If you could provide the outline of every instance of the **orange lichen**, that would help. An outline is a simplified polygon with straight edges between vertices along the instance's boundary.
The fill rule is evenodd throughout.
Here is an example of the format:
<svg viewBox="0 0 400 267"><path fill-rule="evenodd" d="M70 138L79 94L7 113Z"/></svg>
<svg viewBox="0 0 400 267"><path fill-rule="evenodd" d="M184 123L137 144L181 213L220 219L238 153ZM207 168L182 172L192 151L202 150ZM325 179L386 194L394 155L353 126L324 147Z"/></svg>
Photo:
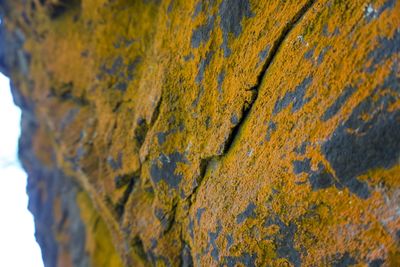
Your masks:
<svg viewBox="0 0 400 267"><path fill-rule="evenodd" d="M388 144L397 145L398 139L389 131L398 123L399 93L393 88L398 80L398 51L389 46L399 35L399 2L386 0L374 1L303 0L299 1L197 1L173 0L169 1L81 0L54 18L37 0L34 5L16 5L15 12L25 12L29 25L16 15L9 18L10 30L21 28L26 36L23 49L30 55L29 76L14 75L20 93L29 102L40 125L33 147L44 166L55 165L78 183L85 193L79 193L77 201L86 227L87 248L94 266L148 265L172 266L192 261L195 266L213 266L218 264L243 265L299 266L328 265L342 261L360 265L378 261L392 266L398 260L399 198L398 155ZM60 208L55 208L56 221L61 221ZM388 150L380 159L380 147Z"/></svg>

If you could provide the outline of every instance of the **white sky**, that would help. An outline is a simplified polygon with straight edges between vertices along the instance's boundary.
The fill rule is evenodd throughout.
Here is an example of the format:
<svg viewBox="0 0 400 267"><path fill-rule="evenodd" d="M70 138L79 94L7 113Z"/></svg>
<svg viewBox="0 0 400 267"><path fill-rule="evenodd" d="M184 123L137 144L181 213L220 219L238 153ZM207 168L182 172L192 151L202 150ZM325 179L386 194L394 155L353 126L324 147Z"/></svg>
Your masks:
<svg viewBox="0 0 400 267"><path fill-rule="evenodd" d="M20 133L20 119L21 113L19 108L14 105L9 86L9 80L0 73L0 266L9 267L43 267L40 249L34 238L34 226L32 214L27 210L28 199L26 193L26 183L27 175L21 168L17 158L17 152L18 140Z"/></svg>

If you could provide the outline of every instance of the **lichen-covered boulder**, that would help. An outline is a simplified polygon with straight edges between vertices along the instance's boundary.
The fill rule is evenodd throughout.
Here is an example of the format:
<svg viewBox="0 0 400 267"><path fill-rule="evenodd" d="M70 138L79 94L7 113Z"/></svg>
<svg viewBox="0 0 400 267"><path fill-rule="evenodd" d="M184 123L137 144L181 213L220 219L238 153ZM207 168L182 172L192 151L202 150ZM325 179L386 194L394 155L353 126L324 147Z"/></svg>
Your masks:
<svg viewBox="0 0 400 267"><path fill-rule="evenodd" d="M244 0L16 0L0 0L2 23L0 31L0 70L11 77L15 102L23 109L20 157L29 175L30 208L35 217L37 239L42 248L46 266L387 266L400 266L400 1L392 0L351 1L331 0L270 1Z"/></svg>

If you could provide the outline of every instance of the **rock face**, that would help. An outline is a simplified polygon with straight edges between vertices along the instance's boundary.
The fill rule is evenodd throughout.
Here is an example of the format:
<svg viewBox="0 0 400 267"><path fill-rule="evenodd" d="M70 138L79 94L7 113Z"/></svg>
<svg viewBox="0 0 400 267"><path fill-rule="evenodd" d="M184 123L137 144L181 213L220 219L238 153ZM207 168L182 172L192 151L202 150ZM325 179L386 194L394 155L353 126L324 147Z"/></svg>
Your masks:
<svg viewBox="0 0 400 267"><path fill-rule="evenodd" d="M15 102L23 109L20 157L29 177L30 209L35 217L37 239L42 249L46 266L351 266L400 266L400 1L392 0L349 1L331 0L267 1L247 0L71 0L1 0L2 25L0 32L0 70L11 77Z"/></svg>

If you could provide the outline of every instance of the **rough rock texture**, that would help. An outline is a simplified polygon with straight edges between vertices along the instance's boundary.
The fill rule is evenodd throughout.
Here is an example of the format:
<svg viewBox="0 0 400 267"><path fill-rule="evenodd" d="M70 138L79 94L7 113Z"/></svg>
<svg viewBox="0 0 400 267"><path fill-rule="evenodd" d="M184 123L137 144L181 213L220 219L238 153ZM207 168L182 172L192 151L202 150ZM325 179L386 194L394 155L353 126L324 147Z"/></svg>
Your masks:
<svg viewBox="0 0 400 267"><path fill-rule="evenodd" d="M42 248L46 266L370 266L400 266L400 1L392 0L349 1L335 0L262 1L254 0L1 0L2 25L0 32L0 70L11 77L15 102L23 109L20 157L29 176L30 209L35 217L38 241Z"/></svg>

